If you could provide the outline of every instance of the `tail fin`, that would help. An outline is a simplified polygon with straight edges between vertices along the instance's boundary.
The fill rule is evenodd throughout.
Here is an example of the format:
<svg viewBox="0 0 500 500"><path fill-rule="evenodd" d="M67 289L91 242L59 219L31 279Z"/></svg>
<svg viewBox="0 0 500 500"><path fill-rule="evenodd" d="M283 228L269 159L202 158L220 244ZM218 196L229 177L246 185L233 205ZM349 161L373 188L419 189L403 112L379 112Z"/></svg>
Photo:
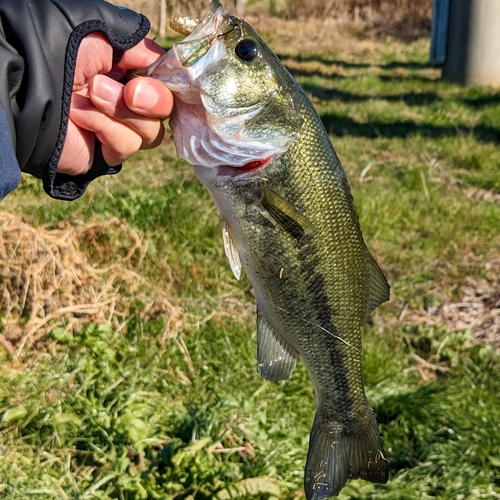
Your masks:
<svg viewBox="0 0 500 500"><path fill-rule="evenodd" d="M338 495L348 479L360 478L375 483L385 483L388 479L388 462L385 457L382 443L375 418L371 418L365 425L359 425L359 429L336 429L331 425L325 425L321 422L317 414L312 428L305 472L305 490L307 500L318 500L327 499Z"/></svg>

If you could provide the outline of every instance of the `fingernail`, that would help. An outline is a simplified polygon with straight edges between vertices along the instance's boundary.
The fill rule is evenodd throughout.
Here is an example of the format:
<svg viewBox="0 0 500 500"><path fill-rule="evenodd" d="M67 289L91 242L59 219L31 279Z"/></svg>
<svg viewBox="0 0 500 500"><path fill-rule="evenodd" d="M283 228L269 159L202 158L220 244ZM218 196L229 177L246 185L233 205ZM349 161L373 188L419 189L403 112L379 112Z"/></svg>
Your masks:
<svg viewBox="0 0 500 500"><path fill-rule="evenodd" d="M150 85L145 82L140 82L137 86L134 93L133 100L132 104L134 108L141 110L149 111L153 109L156 104L158 100L158 94L156 90Z"/></svg>
<svg viewBox="0 0 500 500"><path fill-rule="evenodd" d="M115 103L120 99L123 90L123 86L119 83L105 76L99 75L94 78L93 90L95 96L104 101Z"/></svg>

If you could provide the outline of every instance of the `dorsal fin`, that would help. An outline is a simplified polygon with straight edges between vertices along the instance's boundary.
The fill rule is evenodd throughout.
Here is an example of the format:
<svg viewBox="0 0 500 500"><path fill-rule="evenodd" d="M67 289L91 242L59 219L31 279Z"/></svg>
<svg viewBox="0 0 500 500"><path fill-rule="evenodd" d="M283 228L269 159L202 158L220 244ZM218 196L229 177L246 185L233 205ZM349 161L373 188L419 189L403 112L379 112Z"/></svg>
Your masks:
<svg viewBox="0 0 500 500"><path fill-rule="evenodd" d="M368 262L370 283L369 298L367 310L367 317L377 307L390 299L390 287L381 269L369 251L367 249L367 254Z"/></svg>
<svg viewBox="0 0 500 500"><path fill-rule="evenodd" d="M297 352L284 341L274 330L264 317L257 311L258 358L258 366L259 372L264 379L272 381L284 380L290 377L296 365Z"/></svg>

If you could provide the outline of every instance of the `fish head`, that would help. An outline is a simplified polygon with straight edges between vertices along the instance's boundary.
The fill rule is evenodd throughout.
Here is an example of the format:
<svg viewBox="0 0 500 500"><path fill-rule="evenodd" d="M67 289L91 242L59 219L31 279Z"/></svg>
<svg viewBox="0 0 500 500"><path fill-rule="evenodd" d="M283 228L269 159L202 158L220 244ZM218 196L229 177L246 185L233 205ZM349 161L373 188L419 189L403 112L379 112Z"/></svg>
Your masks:
<svg viewBox="0 0 500 500"><path fill-rule="evenodd" d="M175 104L170 123L179 156L193 165L207 167L231 166L241 167L281 155L300 137L301 119L293 96L295 83L292 77L254 29L245 21L235 18L224 9L218 0L213 0L207 15L184 40L177 42L169 52L151 67L149 75L161 80L174 94Z"/></svg>

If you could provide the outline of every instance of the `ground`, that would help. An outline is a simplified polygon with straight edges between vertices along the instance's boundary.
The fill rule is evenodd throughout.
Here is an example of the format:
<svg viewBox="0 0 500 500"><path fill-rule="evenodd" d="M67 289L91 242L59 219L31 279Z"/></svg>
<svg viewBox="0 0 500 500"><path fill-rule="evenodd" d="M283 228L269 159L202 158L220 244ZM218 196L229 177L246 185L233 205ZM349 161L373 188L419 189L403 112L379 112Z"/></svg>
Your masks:
<svg viewBox="0 0 500 500"><path fill-rule="evenodd" d="M316 402L306 373L300 362L291 379L280 385L262 381L256 371L254 301L248 281L235 282L223 252L218 213L189 167L177 159L169 136L157 151L142 152L126 164L121 174L94 181L83 198L70 204L47 199L36 180L25 177L20 188L2 203L0 246L3 285L0 338L0 490L6 499L41 498L124 499L303 498L302 475ZM391 301L375 311L364 329L364 370L368 397L377 416L392 474L387 486L350 481L339 498L376 499L472 499L500 497L500 445L499 372L500 178L499 174L500 92L487 88L462 88L439 80L439 70L428 66L428 40L423 37L406 43L393 37L368 36L328 21L288 23L255 18L255 24L310 96L328 131L349 178L365 239L392 286Z"/></svg>

